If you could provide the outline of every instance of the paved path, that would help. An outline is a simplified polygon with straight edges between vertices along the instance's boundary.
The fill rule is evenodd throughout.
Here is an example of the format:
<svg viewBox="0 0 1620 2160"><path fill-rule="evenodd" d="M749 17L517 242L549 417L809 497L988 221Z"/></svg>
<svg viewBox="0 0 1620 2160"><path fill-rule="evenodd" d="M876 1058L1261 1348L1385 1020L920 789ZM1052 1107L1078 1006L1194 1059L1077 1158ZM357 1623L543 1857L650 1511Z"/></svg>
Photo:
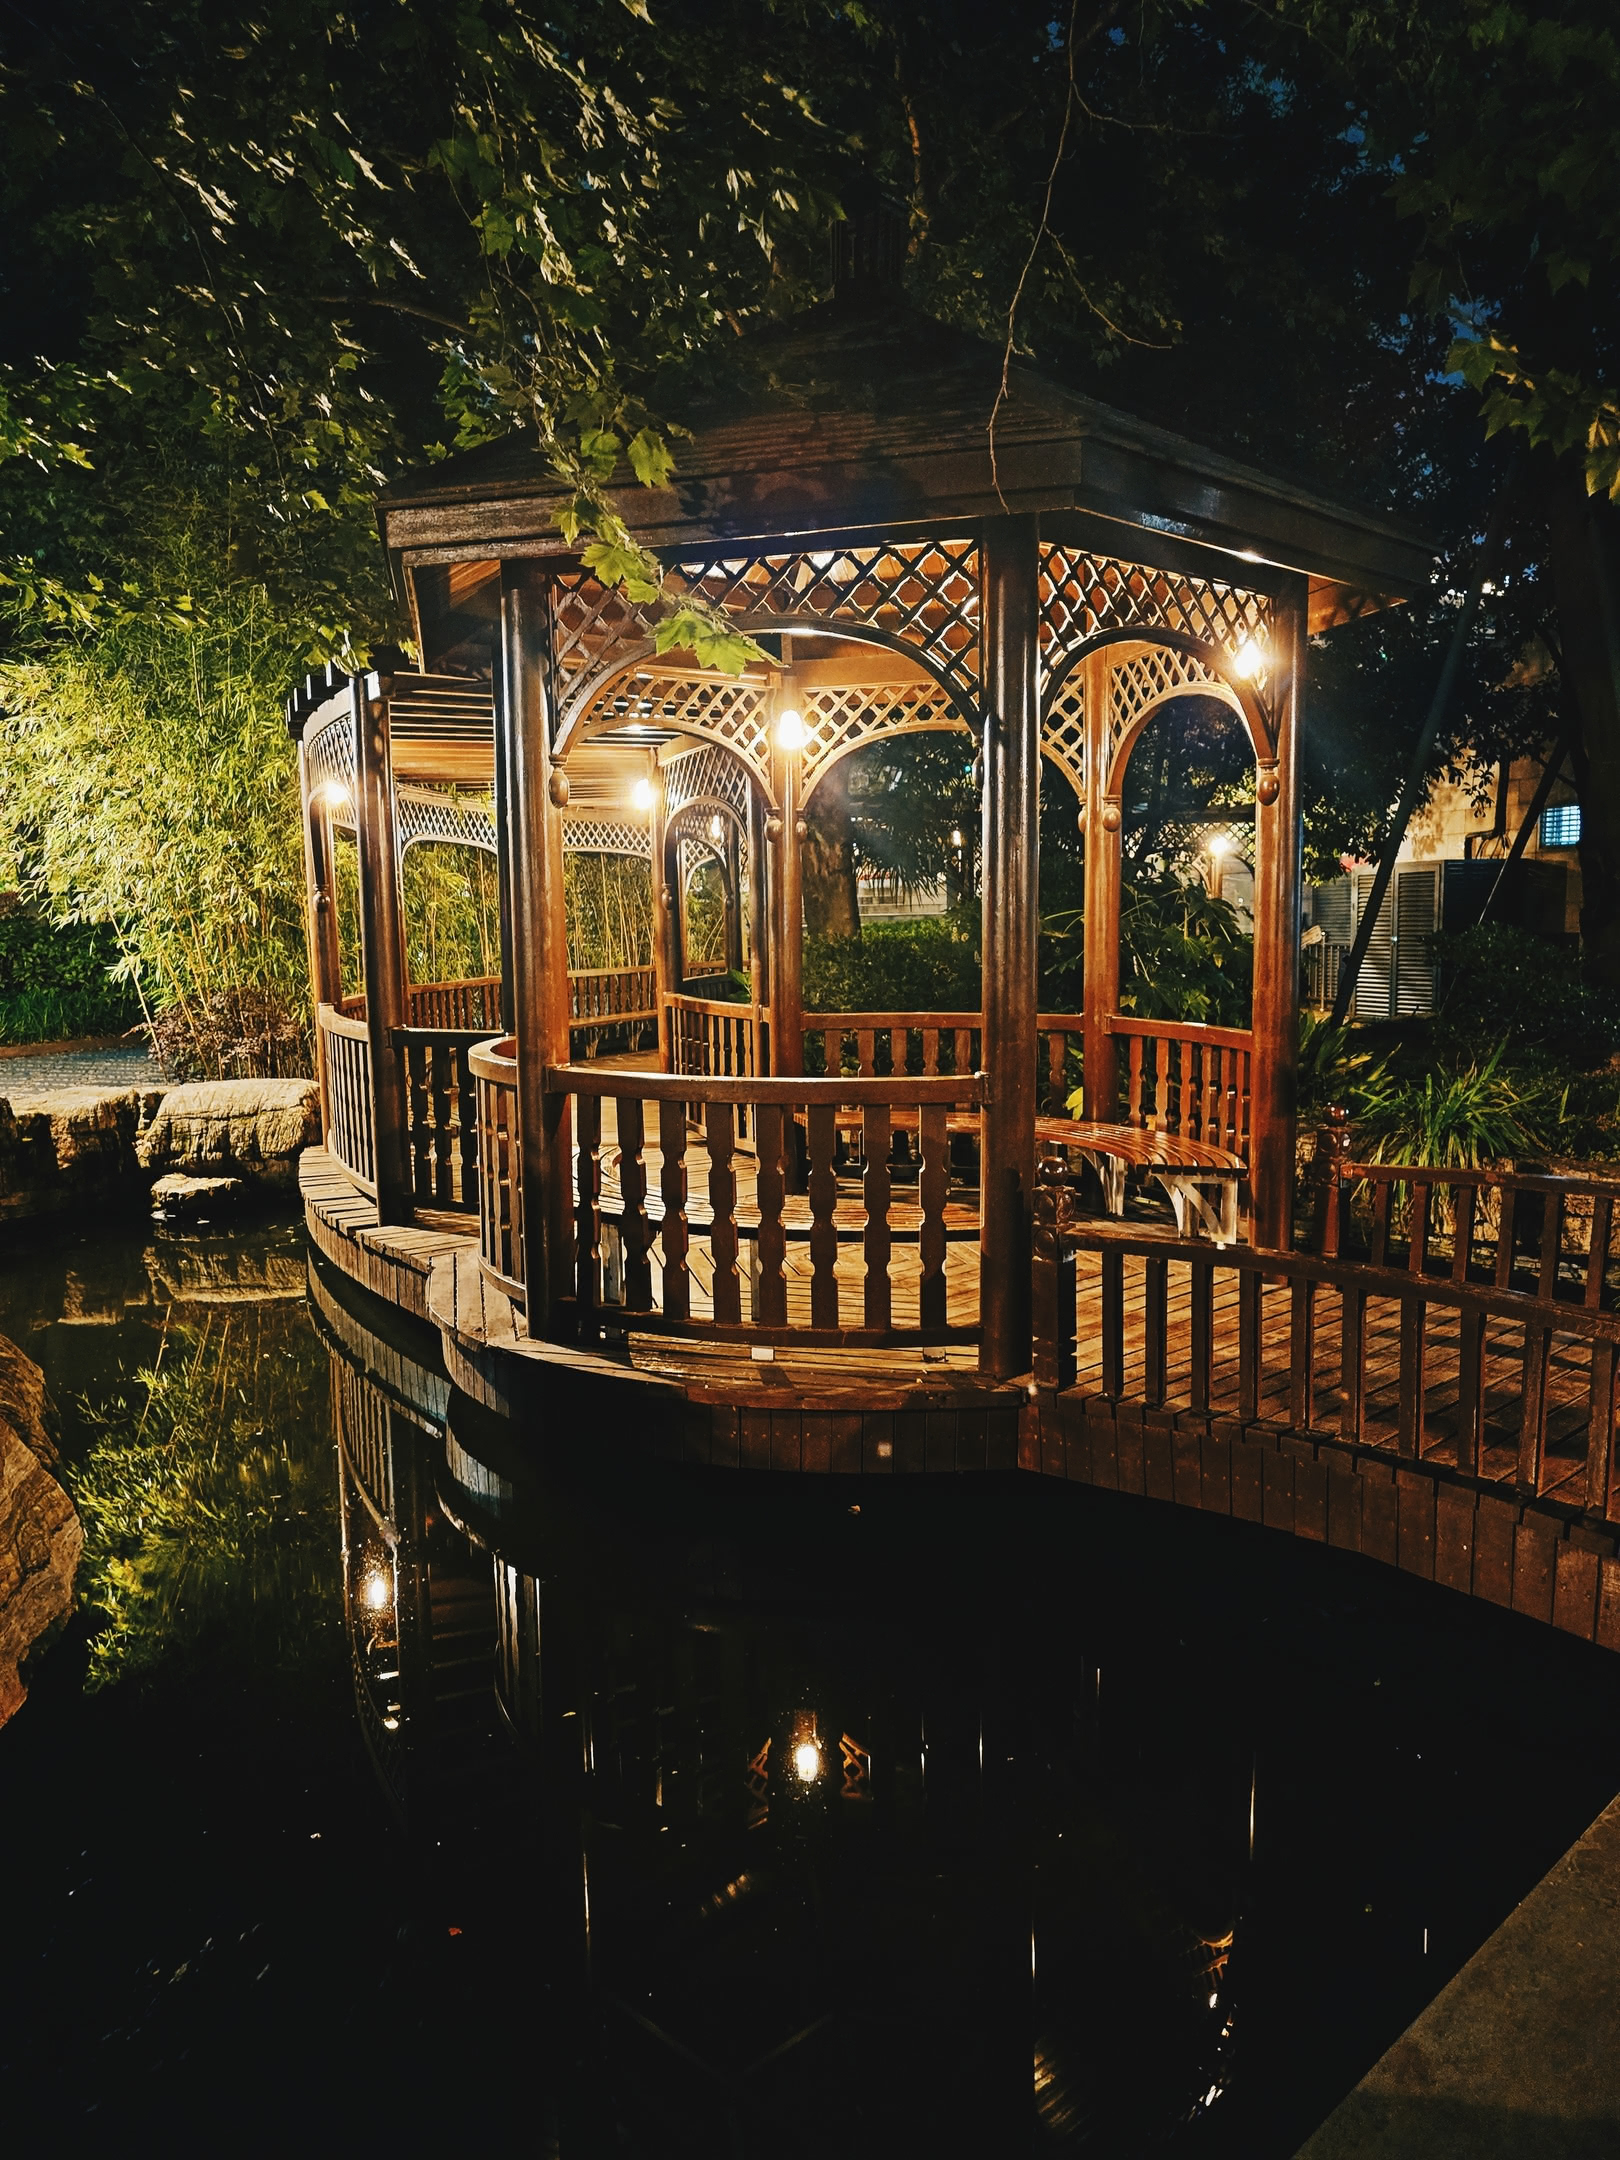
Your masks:
<svg viewBox="0 0 1620 2160"><path fill-rule="evenodd" d="M11 1100L66 1088L95 1087L112 1089L159 1088L165 1084L163 1073L144 1047L117 1047L71 1051L26 1051L16 1056L0 1053L0 1099Z"/></svg>
<svg viewBox="0 0 1620 2160"><path fill-rule="evenodd" d="M1620 1806L1618 1799L1536 1887L1302 2148L1296 2160L1611 2160L1620 2150Z"/></svg>

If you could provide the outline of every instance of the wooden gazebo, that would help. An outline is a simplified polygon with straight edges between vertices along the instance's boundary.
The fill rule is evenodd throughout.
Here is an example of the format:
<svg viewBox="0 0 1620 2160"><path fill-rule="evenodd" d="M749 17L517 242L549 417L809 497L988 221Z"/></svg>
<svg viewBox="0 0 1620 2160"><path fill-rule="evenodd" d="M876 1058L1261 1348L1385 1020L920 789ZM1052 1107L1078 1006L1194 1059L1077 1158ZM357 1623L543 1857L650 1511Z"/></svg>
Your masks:
<svg viewBox="0 0 1620 2160"><path fill-rule="evenodd" d="M558 484L537 450L518 438L455 457L386 491L381 528L421 665L313 679L288 708L304 772L314 969L329 1154L386 1226L434 1209L478 1209L483 1283L525 1311L528 1336L590 1345L623 1335L865 1352L900 1343L973 1344L987 1379L1028 1373L1037 1118L1060 1108L1069 1049L1082 1047L1086 1119L1219 1146L1244 1160L1252 1242L1287 1247L1293 1198L1301 856L1300 751L1308 636L1407 593L1427 575L1425 546L1388 520L1341 508L1057 386L1017 363L990 442L1001 354L910 314L892 295L847 294L756 343L758 390L686 412L678 475L664 489L616 488L625 523L666 565L666 594L699 593L758 640L768 659L732 680L655 646L657 615L595 579L557 532ZM838 760L884 733L928 728L971 736L982 793L982 1009L974 1013L806 1013L801 978L801 847L806 803ZM1228 706L1254 760L1254 994L1248 1030L1148 1022L1119 1011L1120 792L1133 746L1166 703L1191 696ZM459 983L407 984L400 902L401 853L428 836L493 851L499 863L501 973ZM1073 786L1086 846L1084 1013L1041 1014L1036 993L1041 758ZM569 972L563 859L570 848L645 857L655 902L652 965L592 976ZM697 862L712 862L724 919L715 963L748 980L747 995L700 996L681 926ZM333 835L356 839L364 996L343 996ZM627 1055L576 1056L588 1040L618 1041Z"/></svg>

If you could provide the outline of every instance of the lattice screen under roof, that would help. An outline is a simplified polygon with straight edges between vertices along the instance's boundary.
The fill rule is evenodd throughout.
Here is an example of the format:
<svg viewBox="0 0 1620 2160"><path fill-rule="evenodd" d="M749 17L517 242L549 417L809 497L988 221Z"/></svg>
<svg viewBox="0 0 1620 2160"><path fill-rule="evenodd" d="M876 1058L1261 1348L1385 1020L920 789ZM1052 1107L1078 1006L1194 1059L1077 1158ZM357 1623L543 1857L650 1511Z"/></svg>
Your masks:
<svg viewBox="0 0 1620 2160"><path fill-rule="evenodd" d="M667 814L672 821L686 806L701 799L722 802L734 811L746 830L748 811L748 777L733 751L718 744L707 744L670 757L664 767Z"/></svg>
<svg viewBox="0 0 1620 2160"><path fill-rule="evenodd" d="M354 821L355 747L353 726L349 715L344 711L311 736L306 736L305 751L309 790L312 797L319 790L326 790L329 815L335 825L352 826Z"/></svg>
<svg viewBox="0 0 1620 2160"><path fill-rule="evenodd" d="M1171 648L1152 647L1142 650L1127 648L1113 659L1109 674L1108 786L1114 786L1119 746L1136 721L1166 698L1182 692L1212 697L1229 707L1243 725L1242 707L1234 692L1200 660Z"/></svg>
<svg viewBox="0 0 1620 2160"><path fill-rule="evenodd" d="M1174 630L1235 652L1251 638L1264 643L1275 609L1269 596L1220 581L1201 579L1058 545L1042 545L1039 584L1043 674L1050 675L1086 640L1104 632L1137 629L1147 636L1154 630Z"/></svg>
<svg viewBox="0 0 1620 2160"><path fill-rule="evenodd" d="M442 841L496 851L497 841L489 805L478 800L412 784L396 790L399 835L402 849L418 842ZM627 819L569 818L562 822L565 851L647 859L650 853L650 827Z"/></svg>

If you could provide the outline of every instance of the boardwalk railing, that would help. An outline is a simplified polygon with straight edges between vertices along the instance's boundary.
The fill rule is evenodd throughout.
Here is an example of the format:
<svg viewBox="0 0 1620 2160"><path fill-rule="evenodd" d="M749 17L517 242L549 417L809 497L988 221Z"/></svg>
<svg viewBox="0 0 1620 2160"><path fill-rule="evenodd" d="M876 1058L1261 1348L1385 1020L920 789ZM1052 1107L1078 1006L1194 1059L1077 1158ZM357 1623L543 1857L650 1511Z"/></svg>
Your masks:
<svg viewBox="0 0 1620 2160"><path fill-rule="evenodd" d="M326 1145L358 1187L375 1197L376 1179L370 1046L366 1022L322 1004L316 1012L326 1079L327 1120Z"/></svg>
<svg viewBox="0 0 1620 2160"><path fill-rule="evenodd" d="M547 1089L571 1094L575 1164L575 1325L590 1340L605 1320L674 1332L828 1344L887 1344L976 1338L976 1324L950 1325L946 1281L950 1113L977 1112L983 1094L979 1076L804 1079L692 1079L574 1065L548 1071ZM841 1130L859 1136L863 1168L859 1191L860 1222L838 1221ZM695 1092L701 1101L705 1191L688 1190L688 1105ZM914 1202L895 1196L895 1138L915 1132L918 1147ZM793 1125L802 1124L808 1191L802 1211L787 1204ZM740 1118L753 1134L752 1198L740 1204L735 1156ZM604 1193L604 1104L613 1104L612 1191ZM647 1104L656 1104L657 1188L650 1189ZM838 1275L840 1245L860 1247L860 1279ZM896 1245L917 1252L897 1302ZM789 1244L804 1250L809 1268L788 1265ZM976 1211L956 1234L977 1237Z"/></svg>
<svg viewBox="0 0 1620 2160"><path fill-rule="evenodd" d="M404 1060L407 1127L414 1199L417 1205L472 1212L478 1207L476 1086L470 1061L475 1045L488 1039L489 1029L464 1030L412 1027L397 1032L395 1042Z"/></svg>
<svg viewBox="0 0 1620 2160"><path fill-rule="evenodd" d="M1249 1144L1253 1037L1249 1031L1115 1015L1108 1032L1124 1046L1120 1075L1122 1101L1115 1110L1098 1112L1107 1123L1117 1119L1138 1127L1153 1127L1246 1156Z"/></svg>
<svg viewBox="0 0 1620 2160"><path fill-rule="evenodd" d="M1564 1278L1555 1260L1540 1259L1525 1288L1467 1273L1466 1256L1441 1271L1327 1256L1210 1247L1115 1231L1079 1217L1068 1188L1043 1186L1036 1195L1036 1385L1096 1394L1179 1430L1223 1417L1311 1434L1562 1501L1613 1520L1615 1385L1620 1322L1603 1285L1603 1258L1594 1254L1581 1280Z"/></svg>
<svg viewBox="0 0 1620 2160"><path fill-rule="evenodd" d="M500 1030L500 977L492 976L452 981L412 984L408 987L408 1027L417 1030L450 1030L471 1033L486 1038Z"/></svg>
<svg viewBox="0 0 1620 2160"><path fill-rule="evenodd" d="M668 1071L678 1074L733 1078L752 1077L769 1071L769 1022L759 1005L699 999L682 993L665 997L665 1037Z"/></svg>
<svg viewBox="0 0 1620 2160"><path fill-rule="evenodd" d="M476 1089L477 1168L481 1266L487 1278L520 1303L524 1295L524 1248L515 1043L509 1037L471 1049L467 1061Z"/></svg>
<svg viewBox="0 0 1620 2160"><path fill-rule="evenodd" d="M655 969L650 965L614 969L569 971L570 1017L572 1026L598 1028L614 1025L657 1020L658 1012Z"/></svg>

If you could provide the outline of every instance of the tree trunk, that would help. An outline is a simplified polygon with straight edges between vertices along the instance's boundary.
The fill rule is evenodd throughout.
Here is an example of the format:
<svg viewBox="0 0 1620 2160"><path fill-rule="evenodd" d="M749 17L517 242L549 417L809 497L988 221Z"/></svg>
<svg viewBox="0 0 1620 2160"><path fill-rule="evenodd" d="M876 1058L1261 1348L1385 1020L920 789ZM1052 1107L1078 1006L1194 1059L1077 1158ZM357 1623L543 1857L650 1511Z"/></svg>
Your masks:
<svg viewBox="0 0 1620 2160"><path fill-rule="evenodd" d="M805 929L809 934L848 937L858 936L860 925L848 791L849 759L840 759L822 776L806 810L802 857Z"/></svg>
<svg viewBox="0 0 1620 2160"><path fill-rule="evenodd" d="M1580 850L1583 890L1582 929L1587 970L1595 980L1620 989L1620 519L1608 501L1587 497L1578 465L1559 468L1549 500L1550 550L1564 673L1581 724L1574 762L1580 784L1582 819Z"/></svg>

